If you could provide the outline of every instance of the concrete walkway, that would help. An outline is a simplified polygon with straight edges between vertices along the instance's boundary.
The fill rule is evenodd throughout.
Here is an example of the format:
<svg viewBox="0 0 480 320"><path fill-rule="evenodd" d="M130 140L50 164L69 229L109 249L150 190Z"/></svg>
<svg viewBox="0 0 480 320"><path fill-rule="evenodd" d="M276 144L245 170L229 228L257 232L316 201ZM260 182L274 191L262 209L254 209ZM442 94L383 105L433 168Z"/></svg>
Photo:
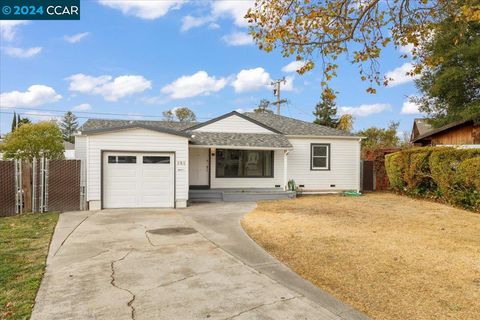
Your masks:
<svg viewBox="0 0 480 320"><path fill-rule="evenodd" d="M47 262L47 270L38 294L31 319L262 319L361 319L361 315L302 280L255 245L243 232L239 224L239 218L253 208L254 204L219 203L215 204L196 205L184 210L153 210L141 209L107 210L96 212L74 212L62 214L53 237Z"/></svg>

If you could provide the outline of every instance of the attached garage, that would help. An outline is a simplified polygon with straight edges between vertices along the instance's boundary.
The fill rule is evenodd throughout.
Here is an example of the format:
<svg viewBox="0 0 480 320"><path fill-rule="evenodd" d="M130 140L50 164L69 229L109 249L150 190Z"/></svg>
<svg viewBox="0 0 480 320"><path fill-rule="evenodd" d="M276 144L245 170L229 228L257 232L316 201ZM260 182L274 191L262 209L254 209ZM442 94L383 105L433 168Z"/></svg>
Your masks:
<svg viewBox="0 0 480 320"><path fill-rule="evenodd" d="M82 133L76 137L76 157L82 160L82 185L86 186L85 195L89 210L94 210L120 208L181 208L187 206L188 194L188 152L190 135L180 131L181 127L176 130L164 127L176 125L175 123L161 123L157 126L148 121L135 122L123 121L91 120L88 127L84 125Z"/></svg>
<svg viewBox="0 0 480 320"><path fill-rule="evenodd" d="M103 208L144 208L175 207L175 170L174 165L175 161L175 157L174 153L104 152L103 157L103 186Z"/></svg>

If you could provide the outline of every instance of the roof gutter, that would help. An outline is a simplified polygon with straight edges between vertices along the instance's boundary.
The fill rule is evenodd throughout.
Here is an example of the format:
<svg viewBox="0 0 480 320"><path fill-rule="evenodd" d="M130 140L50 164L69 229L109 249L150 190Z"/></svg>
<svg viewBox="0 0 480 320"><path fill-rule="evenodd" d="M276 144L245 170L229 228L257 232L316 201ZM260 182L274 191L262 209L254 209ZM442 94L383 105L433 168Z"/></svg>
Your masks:
<svg viewBox="0 0 480 320"><path fill-rule="evenodd" d="M192 148L205 148L226 149L247 150L293 150L293 147L266 147L246 146L241 146L221 145L200 145L190 144L189 147Z"/></svg>
<svg viewBox="0 0 480 320"><path fill-rule="evenodd" d="M328 136L310 135L284 135L288 138L311 139L313 138L318 139L336 139L355 140L361 140L366 138L367 137L359 136Z"/></svg>

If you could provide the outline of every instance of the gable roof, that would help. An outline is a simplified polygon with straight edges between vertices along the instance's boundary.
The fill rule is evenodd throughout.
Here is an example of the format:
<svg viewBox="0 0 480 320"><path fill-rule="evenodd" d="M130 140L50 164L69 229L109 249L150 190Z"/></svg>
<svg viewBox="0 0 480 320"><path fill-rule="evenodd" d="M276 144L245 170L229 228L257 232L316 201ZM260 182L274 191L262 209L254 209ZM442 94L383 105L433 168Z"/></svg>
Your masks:
<svg viewBox="0 0 480 320"><path fill-rule="evenodd" d="M421 135L425 134L433 129L433 127L428 123L428 119L426 118L417 118L415 119L414 120L414 124L416 127L418 131L419 135Z"/></svg>
<svg viewBox="0 0 480 320"><path fill-rule="evenodd" d="M188 130L195 130L221 120L235 115L246 120L266 129L271 131L275 133L281 133L281 132L269 126L262 122L258 121L255 119L247 116L243 114L236 111L231 112L202 123L200 123L188 128Z"/></svg>
<svg viewBox="0 0 480 320"><path fill-rule="evenodd" d="M159 132L187 137L196 136L191 139L192 144L203 145L213 145L224 146L228 145L247 146L289 148L293 147L285 136L302 136L355 137L354 135L343 131L288 117L267 113L257 113L249 112L244 114L234 111L202 123L185 123L174 121L127 120L88 119L80 128L81 134L95 134L126 129L137 128L142 128ZM233 115L240 117L277 134L258 134L240 133L210 132L192 131Z"/></svg>
<svg viewBox="0 0 480 320"><path fill-rule="evenodd" d="M277 130L283 134L288 135L311 136L344 136L342 137L354 136L353 134L336 129L296 119L270 113L262 113L246 112L244 115Z"/></svg>
<svg viewBox="0 0 480 320"><path fill-rule="evenodd" d="M430 130L421 134L412 140L412 142L416 142L423 139L427 138L431 136L442 132L470 122L474 122L474 120L472 119L466 119L468 120L463 120L455 121L441 127L437 128L433 128Z"/></svg>
<svg viewBox="0 0 480 320"><path fill-rule="evenodd" d="M81 126L80 131L86 134L95 134L113 131L128 129L141 128L145 129L189 138L190 134L182 130L185 128L193 124L186 123L163 121L151 121L117 120L111 120L89 119Z"/></svg>
<svg viewBox="0 0 480 320"><path fill-rule="evenodd" d="M292 146L287 138L283 134L253 133L234 133L212 132L204 132L196 131L192 133L192 138L191 140L193 145L222 146L252 147L275 148L292 148Z"/></svg>

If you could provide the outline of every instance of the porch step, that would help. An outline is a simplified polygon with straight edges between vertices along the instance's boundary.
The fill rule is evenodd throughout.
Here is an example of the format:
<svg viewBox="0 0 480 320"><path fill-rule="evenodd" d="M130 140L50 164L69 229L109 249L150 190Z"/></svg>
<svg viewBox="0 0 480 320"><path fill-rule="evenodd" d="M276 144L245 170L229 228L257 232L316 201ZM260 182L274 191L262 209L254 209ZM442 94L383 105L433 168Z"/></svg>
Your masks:
<svg viewBox="0 0 480 320"><path fill-rule="evenodd" d="M205 190L189 190L189 200L195 202L222 202L223 200L223 194L221 191Z"/></svg>
<svg viewBox="0 0 480 320"><path fill-rule="evenodd" d="M246 189L210 189L208 190L189 190L189 200L193 202L222 202L220 201L229 202L249 202L261 200L266 200L287 199L296 197L296 193L291 191L285 191L266 189Z"/></svg>

